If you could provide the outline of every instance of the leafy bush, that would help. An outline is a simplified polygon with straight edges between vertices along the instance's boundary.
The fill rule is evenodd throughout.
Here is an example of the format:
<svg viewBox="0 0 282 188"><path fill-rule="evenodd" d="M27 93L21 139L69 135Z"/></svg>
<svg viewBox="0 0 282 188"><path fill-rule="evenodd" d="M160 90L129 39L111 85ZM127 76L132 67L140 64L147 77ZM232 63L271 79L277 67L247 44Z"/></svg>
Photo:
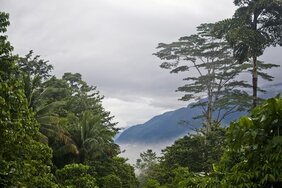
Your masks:
<svg viewBox="0 0 282 188"><path fill-rule="evenodd" d="M65 186L79 188L97 188L96 183L96 179L89 174L88 171L90 168L89 166L81 164L71 164L67 165L63 168L56 171L56 173L57 181L61 184L59 185Z"/></svg>
<svg viewBox="0 0 282 188"><path fill-rule="evenodd" d="M281 130L282 128L282 98L276 97L277 98L268 99L263 105L259 106L253 110L250 117L243 117L238 121L232 124L228 130L227 135L227 147L220 163L215 170L218 172L223 173L223 177L220 182L222 186L233 185L233 187L282 187L282 140Z"/></svg>
<svg viewBox="0 0 282 188"><path fill-rule="evenodd" d="M102 181L103 182L103 186L101 187L106 188L122 188L122 184L121 179L117 176L113 174L112 174L105 176Z"/></svg>
<svg viewBox="0 0 282 188"><path fill-rule="evenodd" d="M144 183L143 188L160 188L160 185L158 181L153 179L149 179Z"/></svg>

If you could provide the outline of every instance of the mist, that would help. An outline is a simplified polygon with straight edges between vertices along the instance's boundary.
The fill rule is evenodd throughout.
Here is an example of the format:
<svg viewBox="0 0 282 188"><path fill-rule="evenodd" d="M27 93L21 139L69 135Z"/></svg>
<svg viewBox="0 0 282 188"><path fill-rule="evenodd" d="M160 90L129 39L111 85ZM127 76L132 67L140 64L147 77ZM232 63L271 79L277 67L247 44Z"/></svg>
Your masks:
<svg viewBox="0 0 282 188"><path fill-rule="evenodd" d="M160 157L162 153L162 150L166 148L167 146L171 146L174 142L176 140L168 140L166 141L165 141L157 143L151 143L147 144L141 143L123 144L119 144L122 152L120 155L120 156L128 159L128 161L127 162L132 165L135 164L136 164L136 160L140 158L140 153L147 151L149 149L150 149L157 154L158 157Z"/></svg>

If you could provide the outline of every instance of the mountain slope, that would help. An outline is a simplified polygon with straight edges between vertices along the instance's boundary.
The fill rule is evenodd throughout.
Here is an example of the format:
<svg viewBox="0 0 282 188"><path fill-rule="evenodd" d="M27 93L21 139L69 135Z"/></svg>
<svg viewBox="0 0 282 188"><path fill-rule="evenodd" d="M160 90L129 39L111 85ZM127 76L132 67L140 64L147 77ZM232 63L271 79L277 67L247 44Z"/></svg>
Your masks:
<svg viewBox="0 0 282 188"><path fill-rule="evenodd" d="M202 109L199 107L191 108L191 105L186 106L188 107L178 109L174 111L167 112L163 114L154 117L148 121L143 124L136 125L129 128L123 131L116 140L116 143L120 144L137 143L145 144L152 143L158 143L162 142L173 141L178 138L188 133L201 126L201 120L196 120L192 118L202 113ZM282 89L282 83L276 83L276 84L265 86L264 89L267 90L267 93L261 94L260 97L265 99L276 96L277 94L281 93ZM231 121L239 119L243 115L248 113L246 112L237 112L232 114L223 120L222 125L228 125Z"/></svg>
<svg viewBox="0 0 282 188"><path fill-rule="evenodd" d="M163 114L154 117L150 120L143 124L133 126L127 129L117 138L116 142L121 143L128 142L126 143L135 142L139 142L143 143L150 142L158 142L164 140L169 140L180 136L187 133L191 127L180 123L181 120L187 121L188 119L191 125L199 124L199 120L195 120L191 121L192 117L192 110L189 108L182 108L175 111L167 112Z"/></svg>
<svg viewBox="0 0 282 188"><path fill-rule="evenodd" d="M201 120L197 119L193 119L193 117L201 113L200 107L191 108L191 106L186 107L178 109L174 111L167 112L163 114L156 116L151 119L143 124L136 125L129 128L124 131L120 135L116 140L116 143L122 144L125 143L156 143L166 141L173 140L188 133L201 126ZM239 112L233 114L233 115L224 120L223 124L227 124L231 121L237 119L245 113Z"/></svg>

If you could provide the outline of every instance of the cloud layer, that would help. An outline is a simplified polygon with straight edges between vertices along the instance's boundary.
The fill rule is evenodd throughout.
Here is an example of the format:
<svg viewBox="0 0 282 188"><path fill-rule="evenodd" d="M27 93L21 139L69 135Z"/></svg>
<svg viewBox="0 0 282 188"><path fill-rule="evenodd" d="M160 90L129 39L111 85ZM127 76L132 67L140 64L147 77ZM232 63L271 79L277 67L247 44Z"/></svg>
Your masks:
<svg viewBox="0 0 282 188"><path fill-rule="evenodd" d="M169 73L159 68L160 61L151 54L157 52L155 48L159 42L171 42L177 40L180 36L193 34L200 23L213 22L232 16L235 9L231 0L215 0L211 1L201 0L79 0L50 0L46 1L30 0L21 1L17 0L1 0L1 9L9 13L11 24L8 31L9 39L15 48L15 52L21 55L27 54L30 49L35 52L55 66L54 74L59 76L66 72L80 72L90 85L98 85L98 88L105 97L104 106L116 116L116 120L120 122L119 126L124 127L143 122L149 118L162 112L188 105L177 101L181 94L173 93L177 86L182 85L181 77ZM266 60L272 60L272 54L276 54L277 58L282 56L275 51L267 53Z"/></svg>

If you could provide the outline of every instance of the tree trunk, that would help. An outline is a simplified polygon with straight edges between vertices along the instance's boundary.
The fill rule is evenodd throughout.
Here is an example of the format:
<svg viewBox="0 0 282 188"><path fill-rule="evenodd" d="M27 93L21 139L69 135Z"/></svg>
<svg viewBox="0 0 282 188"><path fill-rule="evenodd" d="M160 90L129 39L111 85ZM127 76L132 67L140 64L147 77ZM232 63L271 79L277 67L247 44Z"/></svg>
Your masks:
<svg viewBox="0 0 282 188"><path fill-rule="evenodd" d="M212 119L213 105L212 104L213 100L212 102L213 98L211 88L212 87L208 86L208 99L207 110L206 119L207 117L206 122L207 120L206 125L206 134L210 132L211 130L212 123Z"/></svg>
<svg viewBox="0 0 282 188"><path fill-rule="evenodd" d="M257 99L258 99L257 95L258 81L257 66L257 57L255 56L253 56L253 70L252 77L253 97L253 108L257 106Z"/></svg>
<svg viewBox="0 0 282 188"><path fill-rule="evenodd" d="M257 105L257 98L258 100L257 94L258 82L257 65L257 57L254 52L253 57L253 72L252 77L253 93L253 107L254 109ZM254 10L253 21L253 26L252 26L255 31L257 31L258 18L259 14L259 10Z"/></svg>
<svg viewBox="0 0 282 188"><path fill-rule="evenodd" d="M210 101L208 102L207 117L207 124L206 131L208 134L211 130L212 122L212 106Z"/></svg>

